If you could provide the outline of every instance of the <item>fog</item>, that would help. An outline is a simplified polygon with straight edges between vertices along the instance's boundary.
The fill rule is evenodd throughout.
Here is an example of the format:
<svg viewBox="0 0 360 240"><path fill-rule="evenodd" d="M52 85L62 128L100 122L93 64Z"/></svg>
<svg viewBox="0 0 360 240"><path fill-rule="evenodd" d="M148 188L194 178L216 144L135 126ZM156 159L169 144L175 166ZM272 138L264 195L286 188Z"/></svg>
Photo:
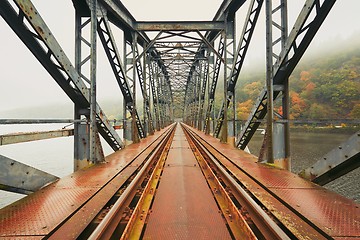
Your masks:
<svg viewBox="0 0 360 240"><path fill-rule="evenodd" d="M1 35L0 44L1 87L0 94L0 118L6 118L8 110L64 103L72 109L71 101L10 28L1 17L0 22L0 31ZM204 0L199 1L182 0L184 1L146 0L139 1L131 0L124 0L123 3L137 20L159 20L211 20L222 2L218 0L206 1ZM360 34L360 15L358 11L360 7L360 1L354 0L337 1L335 5L308 49L306 55L313 53L330 43L334 46L340 46L344 42ZM74 60L74 9L71 1L58 1L32 0L35 6L49 27L70 60ZM100 102L109 99L121 102L121 93L109 65L106 60L103 50L99 46L98 57L98 98ZM255 64L262 64L264 60L265 48L264 36L265 32L264 7L246 59L245 69ZM288 0L289 10L289 27L291 28L305 0ZM242 22L247 10L246 3L237 14L237 38L241 34ZM121 31L112 29L121 41Z"/></svg>

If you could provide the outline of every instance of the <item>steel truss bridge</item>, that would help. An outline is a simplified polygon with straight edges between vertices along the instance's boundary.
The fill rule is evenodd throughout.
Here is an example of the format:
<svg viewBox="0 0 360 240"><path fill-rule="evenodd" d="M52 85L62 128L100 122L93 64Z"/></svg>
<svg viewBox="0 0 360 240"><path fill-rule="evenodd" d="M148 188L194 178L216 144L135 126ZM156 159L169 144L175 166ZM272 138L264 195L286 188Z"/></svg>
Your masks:
<svg viewBox="0 0 360 240"><path fill-rule="evenodd" d="M74 123L74 129L1 135L1 145L74 135L74 173L62 179L1 155L0 189L30 195L0 210L0 238L108 239L117 238L192 239L196 238L207 239L333 239L360 238L359 204L319 187L359 167L359 133L301 173L301 177L291 173L289 130L289 78L336 1L332 0L306 0L293 26L288 26L287 0L224 0L211 21L137 21L119 0L73 0L75 15L75 61L69 59L34 4L29 0L2 0L0 4L0 15L71 100L74 104L74 119L1 119L0 124ZM235 88L240 86L238 80L257 24L261 10L266 12L266 86L260 94L246 123L237 132ZM97 101L97 55L100 47L104 50L123 97L123 137L119 135ZM267 122L263 147L258 158L243 151L262 122ZM236 12L248 7L241 33L236 35ZM221 109L215 112L215 91L223 88ZM115 151L105 158L99 136ZM123 32L123 38L121 42L112 34L114 28ZM280 102L283 110L280 114L274 110L274 101ZM143 111L139 112L138 101L142 101Z"/></svg>

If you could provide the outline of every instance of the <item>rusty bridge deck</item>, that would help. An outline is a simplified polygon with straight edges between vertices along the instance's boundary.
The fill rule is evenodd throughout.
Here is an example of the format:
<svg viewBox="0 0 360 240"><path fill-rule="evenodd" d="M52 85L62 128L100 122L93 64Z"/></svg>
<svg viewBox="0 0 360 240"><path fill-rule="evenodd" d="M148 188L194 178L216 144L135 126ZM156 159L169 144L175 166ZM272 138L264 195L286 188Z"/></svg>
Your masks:
<svg viewBox="0 0 360 240"><path fill-rule="evenodd" d="M129 230L125 238L122 234L127 231L128 225L137 228L136 207L140 208L142 225L136 236L145 239L225 239L238 238L237 229L253 232L244 236L267 238L267 226L260 226L257 221L266 221L268 225L275 224L273 235L281 238L283 233L286 238L313 239L353 239L360 238L360 212L358 204L305 180L287 171L257 163L254 156L234 148L185 125L174 124L138 143L130 145L123 150L113 153L106 158L107 163L76 172L0 210L0 238L35 239L49 238L60 239L88 238L93 239L101 238L109 224L101 223L123 197L131 187L135 190L131 198L124 200L118 211L118 222L114 225L118 236L125 239L135 233ZM261 209L268 217L258 217L238 196L241 191L235 190L238 184ZM216 177L234 202L235 210L222 203L220 191L221 186L213 187L211 181ZM137 175L141 175L141 168L150 173L153 169L156 176L149 175L132 187L131 183L137 181ZM140 202L141 196L150 196L148 209L145 209L146 199ZM150 183L155 184L151 191L140 192ZM215 158L218 163L212 162L205 168L205 162ZM240 209L241 219L235 219L235 213ZM215 172L214 178L207 172L210 168ZM226 169L224 175L219 175L221 168ZM243 218L244 225L237 224ZM153 166L151 160L155 159ZM98 231L102 233L93 235Z"/></svg>

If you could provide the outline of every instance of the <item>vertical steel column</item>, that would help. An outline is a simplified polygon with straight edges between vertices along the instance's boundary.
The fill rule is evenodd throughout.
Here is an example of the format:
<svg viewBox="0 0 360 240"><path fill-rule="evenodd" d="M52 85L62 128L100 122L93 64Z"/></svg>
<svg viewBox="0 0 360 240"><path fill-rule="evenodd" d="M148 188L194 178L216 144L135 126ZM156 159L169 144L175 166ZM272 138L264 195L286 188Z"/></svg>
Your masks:
<svg viewBox="0 0 360 240"><path fill-rule="evenodd" d="M267 156L267 163L274 163L273 146L273 81L272 83L273 77L273 48L272 43L273 45L272 36L272 0L266 0L266 78L267 100L267 118L266 135L265 142L266 140Z"/></svg>
<svg viewBox="0 0 360 240"><path fill-rule="evenodd" d="M124 137L123 136L126 145L132 144L133 140L133 131L132 121L128 119L133 117L132 114L134 108L133 105L134 100L133 95L131 92L132 96L132 102L127 104L131 104L131 107L127 106L124 99L124 125L123 129ZM128 53L128 48L131 49L131 45L130 47L127 46L132 44L132 42L129 43L124 34L124 39L123 48L125 73L127 77L129 85L129 90L132 91L132 87L134 83L134 82L133 78L129 76L129 72L132 68L133 63L133 59L130 59L129 55L130 56L132 52Z"/></svg>
<svg viewBox="0 0 360 240"><path fill-rule="evenodd" d="M96 137L97 133L96 118L96 59L96 54L97 20L97 0L92 0L90 4L91 4L90 8L91 14L91 28L90 37L91 43L90 58L91 56L90 65L90 160L93 164L97 161L96 156Z"/></svg>
<svg viewBox="0 0 360 240"><path fill-rule="evenodd" d="M155 116L152 112L153 107L152 100L152 92L151 85L152 73L150 67L151 65L150 58L149 54L145 54L144 57L144 92L145 90L147 97L148 95L148 107L149 115L151 116ZM148 133L151 135L153 135L155 130L154 126L154 122L153 117L150 119L148 119ZM147 104L147 101L144 97L144 106ZM145 107L144 107L144 111L146 111ZM146 113L147 112L144 112L144 116Z"/></svg>
<svg viewBox="0 0 360 240"><path fill-rule="evenodd" d="M142 87L143 97L143 120L144 132L144 136L145 138L150 131L151 131L150 126L150 124L148 116L147 107L151 108L150 107L150 103L148 106L147 102L148 103L146 98L148 98L146 86L146 76L147 78L146 69L146 57L147 53L143 54L143 63L142 67L143 77L143 86L139 86ZM144 44L143 49L147 48L146 47ZM138 59L138 61L141 61L141 59ZM148 109L149 111L150 114L150 109Z"/></svg>
<svg viewBox="0 0 360 240"><path fill-rule="evenodd" d="M195 71L195 107L194 111L195 119L195 123L194 127L197 128L198 128L200 120L199 110L200 104L200 98L201 90L200 92L201 86L201 80L200 82L201 74L201 65L199 60L196 64Z"/></svg>
<svg viewBox="0 0 360 240"><path fill-rule="evenodd" d="M223 86L224 84L223 101L226 102L227 100L227 61L228 63L227 54L227 37L228 39L227 32L227 28L225 28L222 32L224 40L224 44L225 48L224 53L224 66L223 71L224 81ZM224 113L223 126L221 130L220 141L220 142L225 143L227 143L228 133L228 123L227 108L224 108ZM226 19L225 21L225 26L226 24Z"/></svg>
<svg viewBox="0 0 360 240"><path fill-rule="evenodd" d="M157 131L160 131L161 127L160 120L159 99L159 96L157 90L159 88L158 81L158 67L155 61L150 66L152 71L152 75L153 77L151 82L151 86L152 90L153 100L155 116L156 120L155 119L156 127Z"/></svg>
<svg viewBox="0 0 360 240"><path fill-rule="evenodd" d="M266 162L273 163L282 168L290 170L290 153L289 130L289 97L288 78L284 79L283 84L277 85L275 90L274 88L274 57L277 61L281 52L284 48L288 33L287 30L288 26L287 21L287 0L278 0L279 4L273 7L273 0L266 0L266 73L267 115L267 122L265 142L264 146L267 148L267 153ZM282 115L274 111L274 90L282 92L282 102L281 104L283 111ZM274 30L280 30L280 36L273 41L273 37L275 34ZM275 19L273 15L279 11L280 11L280 19ZM275 53L275 47L279 45L280 44L278 51L280 53ZM274 116L275 114L281 121L275 121ZM264 147L261 151L260 156L264 156Z"/></svg>
<svg viewBox="0 0 360 240"><path fill-rule="evenodd" d="M202 61L201 68L201 74L200 78L201 86L200 100L199 109L199 120L198 129L201 131L203 128L203 124L205 120L204 115L204 108L205 98L209 72L209 61L207 60L207 61ZM209 57L209 52L207 52L206 57L208 59Z"/></svg>
<svg viewBox="0 0 360 240"><path fill-rule="evenodd" d="M89 154L88 149L89 151L89 137L87 129L88 127L88 123L84 123L79 121L75 121L74 126L74 171L83 168L88 162ZM75 68L78 73L81 73L81 43L82 27L81 16L77 8L75 11ZM88 116L88 109L87 109L80 105L75 103L74 110L74 120L81 120L82 116Z"/></svg>
<svg viewBox="0 0 360 240"><path fill-rule="evenodd" d="M281 87L282 91L282 97L281 102L282 110L282 114L279 113L280 121L274 125L275 134L284 141L276 141L275 148L275 160L276 164L279 160L279 165L288 170L291 171L290 141L290 125L289 121L290 117L290 108L289 85L289 79L290 78L286 77ZM288 35L288 27L287 4L287 0L281 0L280 5L281 3L281 49L283 50L285 47Z"/></svg>
<svg viewBox="0 0 360 240"><path fill-rule="evenodd" d="M160 129L164 128L164 118L163 101L163 86L162 88L163 82L163 75L159 66L156 65L157 69L156 73L157 77L156 78L157 89L158 103L159 121L159 127Z"/></svg>
<svg viewBox="0 0 360 240"><path fill-rule="evenodd" d="M215 118L215 111L213 107L215 98L215 92L219 75L220 71L221 64L221 60L219 56L223 56L226 46L224 42L224 35L222 32L220 35L221 37L219 41L218 52L219 53L216 57L216 62L215 60L214 65L211 86L209 90L209 100L207 109L206 114L205 130L205 134L210 134L211 122L210 124L211 115L212 117L213 126L212 129L215 129L215 123L216 125Z"/></svg>
<svg viewBox="0 0 360 240"><path fill-rule="evenodd" d="M136 68L136 55L134 51L137 47L137 34L138 33L134 32L132 34L132 53L133 51L132 58L133 56L132 60L133 66L132 65L133 71L133 77L132 75L133 81L133 106L131 114L132 118L132 125L131 123L132 129L132 138L134 143L138 143L140 141L137 130L136 123L136 79L136 73L137 75Z"/></svg>
<svg viewBox="0 0 360 240"><path fill-rule="evenodd" d="M227 106L227 108L233 110L231 116L231 121L228 120L228 134L227 138L228 138L227 142L233 146L235 145L235 118L236 112L235 95L235 91L229 91L228 87L230 82L232 73L232 69L235 59L234 59L236 51L236 40L235 17L232 22L228 22L227 25L228 45L226 49L227 49L228 52L226 65L227 69L226 85L227 91L227 98L223 105L224 107ZM228 102L230 106L227 105ZM232 104L232 108L231 107Z"/></svg>
<svg viewBox="0 0 360 240"><path fill-rule="evenodd" d="M74 115L74 119L81 119L84 115L87 120L87 124L76 122L74 128L74 169L75 171L96 163L104 161L104 156L97 130L96 110L97 106L96 99L96 41L97 19L97 0L93 0L89 2L90 18L87 16L83 17L79 12L79 9L76 10L75 29L75 68L83 80L89 84L90 106L88 107L75 104ZM82 57L82 43L90 49L90 53L88 56ZM90 40L86 40L86 38L83 34L83 29L90 26ZM83 68L83 66L90 61L89 77L85 76L86 72ZM82 19L86 19L83 23Z"/></svg>

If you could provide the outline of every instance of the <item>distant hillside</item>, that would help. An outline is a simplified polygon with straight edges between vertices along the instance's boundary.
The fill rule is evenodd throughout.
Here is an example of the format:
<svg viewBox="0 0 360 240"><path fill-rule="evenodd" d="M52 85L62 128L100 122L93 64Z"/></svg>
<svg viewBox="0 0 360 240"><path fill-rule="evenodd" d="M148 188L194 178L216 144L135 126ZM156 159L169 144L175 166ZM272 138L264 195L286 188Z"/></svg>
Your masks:
<svg viewBox="0 0 360 240"><path fill-rule="evenodd" d="M291 119L360 119L360 35L344 43L340 46L321 49L318 55L312 54L301 61L290 77ZM246 120L260 92L264 87L265 73L257 72L250 72L242 76L238 81L238 85L236 91L237 101L237 115L239 119ZM278 106L277 110L281 112L282 108Z"/></svg>

